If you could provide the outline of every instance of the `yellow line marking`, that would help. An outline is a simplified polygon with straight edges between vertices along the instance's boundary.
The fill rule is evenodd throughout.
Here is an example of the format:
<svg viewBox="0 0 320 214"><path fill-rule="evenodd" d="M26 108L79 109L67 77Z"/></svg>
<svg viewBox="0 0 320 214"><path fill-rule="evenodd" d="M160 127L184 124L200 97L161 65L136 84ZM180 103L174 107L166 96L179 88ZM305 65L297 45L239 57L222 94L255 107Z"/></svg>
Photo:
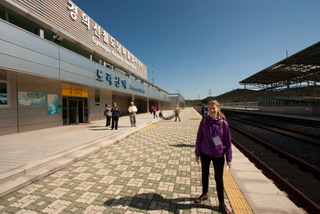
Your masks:
<svg viewBox="0 0 320 214"><path fill-rule="evenodd" d="M154 128L155 124L153 124L145 128L140 130L140 132L143 132L151 128Z"/></svg>
<svg viewBox="0 0 320 214"><path fill-rule="evenodd" d="M146 131L146 130L154 128L165 129L198 129L198 127L163 127L165 126L161 127L156 126L158 127L156 127L154 123L153 125L151 125L145 128L140 130L140 132Z"/></svg>
<svg viewBox="0 0 320 214"><path fill-rule="evenodd" d="M193 107L193 112L198 122L199 124L201 120L199 119L194 108Z"/></svg>

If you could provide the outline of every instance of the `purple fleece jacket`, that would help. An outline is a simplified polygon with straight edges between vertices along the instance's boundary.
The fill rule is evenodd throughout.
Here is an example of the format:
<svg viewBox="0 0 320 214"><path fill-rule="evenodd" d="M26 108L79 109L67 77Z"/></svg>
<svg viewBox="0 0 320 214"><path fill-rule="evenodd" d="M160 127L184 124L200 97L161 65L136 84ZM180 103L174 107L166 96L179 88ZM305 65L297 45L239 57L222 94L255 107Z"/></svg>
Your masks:
<svg viewBox="0 0 320 214"><path fill-rule="evenodd" d="M203 125L203 119L200 124L199 127L197 135L195 153L196 156L200 156L200 152L201 152L209 156L222 156L226 153L226 159L227 163L232 161L231 135L228 124L224 119L223 121L224 125L223 126L223 131L222 128L221 119L219 116L215 119L213 119L209 116L208 115L205 119L205 124ZM215 146L212 140L212 135L214 135L214 133L218 135L222 144L218 146Z"/></svg>

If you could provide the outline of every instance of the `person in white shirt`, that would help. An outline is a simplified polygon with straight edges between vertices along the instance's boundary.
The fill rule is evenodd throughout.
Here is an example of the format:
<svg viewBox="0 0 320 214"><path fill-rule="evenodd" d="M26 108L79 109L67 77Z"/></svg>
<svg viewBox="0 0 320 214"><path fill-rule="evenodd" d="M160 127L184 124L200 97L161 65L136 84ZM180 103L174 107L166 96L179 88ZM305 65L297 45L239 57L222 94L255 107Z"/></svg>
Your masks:
<svg viewBox="0 0 320 214"><path fill-rule="evenodd" d="M130 119L131 127L136 126L136 113L138 110L136 106L134 106L134 102L131 102L129 108L128 108Z"/></svg>

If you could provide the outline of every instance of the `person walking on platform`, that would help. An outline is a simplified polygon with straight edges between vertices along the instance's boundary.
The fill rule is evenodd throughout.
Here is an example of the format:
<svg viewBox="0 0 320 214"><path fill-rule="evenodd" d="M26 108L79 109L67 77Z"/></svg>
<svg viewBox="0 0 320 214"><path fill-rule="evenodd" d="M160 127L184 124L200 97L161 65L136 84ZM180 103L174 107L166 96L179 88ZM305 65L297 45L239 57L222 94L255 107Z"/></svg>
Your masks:
<svg viewBox="0 0 320 214"><path fill-rule="evenodd" d="M134 102L131 102L129 108L128 108L130 119L131 127L134 127L132 126L136 127L136 115L137 109L135 105L134 106Z"/></svg>
<svg viewBox="0 0 320 214"><path fill-rule="evenodd" d="M118 121L120 116L121 116L120 112L120 108L118 107L116 101L115 103L114 101L113 106L111 110L112 114L112 123L111 130L113 130L115 128L116 131L118 128Z"/></svg>
<svg viewBox="0 0 320 214"><path fill-rule="evenodd" d="M156 113L156 108L153 104L153 108L152 106L153 110L154 119L156 117L158 117Z"/></svg>
<svg viewBox="0 0 320 214"><path fill-rule="evenodd" d="M197 135L195 151L195 161L199 164L199 157L201 162L202 178L202 193L195 201L195 203L200 203L208 198L209 172L209 168L211 160L213 162L214 172L214 176L216 184L216 188L218 195L219 207L223 212L228 214L231 213L227 208L224 202L224 192L223 175L225 160L225 156L227 163L227 169L231 167L232 163L231 133L228 124L225 119L221 118L225 116L220 112L220 104L215 100L209 102L208 107L209 116L203 118L200 123Z"/></svg>
<svg viewBox="0 0 320 214"><path fill-rule="evenodd" d="M110 122L112 114L111 109L111 108L108 103L107 105L106 103L105 108L104 114L106 117L106 127L110 126Z"/></svg>
<svg viewBox="0 0 320 214"><path fill-rule="evenodd" d="M205 111L204 104L202 104L201 109L201 113L203 119L205 116Z"/></svg>
<svg viewBox="0 0 320 214"><path fill-rule="evenodd" d="M178 121L177 120L178 117L179 119L179 123L181 120L179 116L180 110L178 106L179 105L176 105L174 111L175 117L175 121L174 122Z"/></svg>

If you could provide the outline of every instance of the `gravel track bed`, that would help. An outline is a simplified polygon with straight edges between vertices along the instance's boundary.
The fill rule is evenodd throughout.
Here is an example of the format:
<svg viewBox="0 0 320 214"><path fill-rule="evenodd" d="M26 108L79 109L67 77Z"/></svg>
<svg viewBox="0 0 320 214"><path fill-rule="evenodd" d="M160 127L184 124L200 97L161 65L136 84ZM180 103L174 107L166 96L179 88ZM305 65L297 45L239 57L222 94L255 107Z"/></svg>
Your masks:
<svg viewBox="0 0 320 214"><path fill-rule="evenodd" d="M231 119L227 117L228 122L230 125L240 129L262 140L267 142L272 145L298 158L320 169L320 160L319 156L320 152L320 147L318 146L311 145L295 139L268 131L237 121Z"/></svg>
<svg viewBox="0 0 320 214"><path fill-rule="evenodd" d="M254 121L259 121L259 122L267 124L274 127L278 127L279 128L284 127L293 131L297 131L312 135L316 135L316 136L320 137L320 132L319 128L311 127L310 127L303 125L292 123L291 124L290 119L282 121L274 120L270 120L263 118L258 118L251 116L246 115L242 115L230 114L230 116L233 115L242 119L247 119L251 120L254 119Z"/></svg>

